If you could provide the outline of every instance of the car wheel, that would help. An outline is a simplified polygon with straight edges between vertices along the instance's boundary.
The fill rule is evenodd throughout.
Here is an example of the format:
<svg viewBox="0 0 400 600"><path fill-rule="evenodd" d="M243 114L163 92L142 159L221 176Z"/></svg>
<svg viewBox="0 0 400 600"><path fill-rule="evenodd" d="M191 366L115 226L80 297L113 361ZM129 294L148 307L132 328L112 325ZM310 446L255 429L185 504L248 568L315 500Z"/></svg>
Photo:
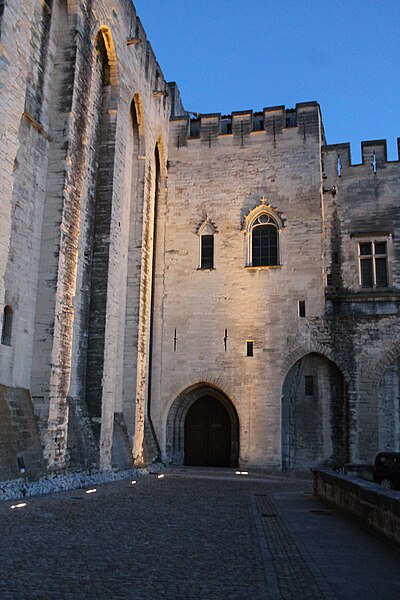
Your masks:
<svg viewBox="0 0 400 600"><path fill-rule="evenodd" d="M391 489L392 487L392 483L390 479L385 479L387 478L383 479L382 479L380 483L381 487L385 488L386 489Z"/></svg>

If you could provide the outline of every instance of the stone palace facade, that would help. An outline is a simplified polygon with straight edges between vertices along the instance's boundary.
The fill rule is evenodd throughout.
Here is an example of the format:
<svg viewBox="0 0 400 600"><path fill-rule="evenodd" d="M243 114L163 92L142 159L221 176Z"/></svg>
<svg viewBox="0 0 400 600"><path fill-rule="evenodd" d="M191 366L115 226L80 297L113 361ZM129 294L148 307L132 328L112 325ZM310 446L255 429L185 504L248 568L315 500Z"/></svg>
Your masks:
<svg viewBox="0 0 400 600"><path fill-rule="evenodd" d="M184 110L176 84L166 82L131 0L0 0L0 478L35 477L48 471L121 467L161 460L167 464L237 467L300 468L370 462L378 450L400 450L399 382L400 372L400 161L388 161L384 140L362 142L362 164L352 165L349 144L326 144L319 105L315 102L298 103L293 110L280 106L228 114L189 114Z"/></svg>

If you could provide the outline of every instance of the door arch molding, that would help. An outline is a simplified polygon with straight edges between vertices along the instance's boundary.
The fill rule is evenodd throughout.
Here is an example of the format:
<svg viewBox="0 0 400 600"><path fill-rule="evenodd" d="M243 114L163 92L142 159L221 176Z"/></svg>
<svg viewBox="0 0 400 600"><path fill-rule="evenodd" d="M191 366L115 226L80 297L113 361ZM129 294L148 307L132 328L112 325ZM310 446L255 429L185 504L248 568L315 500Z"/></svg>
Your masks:
<svg viewBox="0 0 400 600"><path fill-rule="evenodd" d="M166 462L178 465L184 464L184 455L185 421L189 410L196 401L205 396L211 396L219 400L226 410L229 416L231 424L231 441L230 466L237 466L239 458L239 418L235 407L232 402L223 392L212 386L206 383L200 383L186 389L176 398L171 407L168 414L166 428Z"/></svg>

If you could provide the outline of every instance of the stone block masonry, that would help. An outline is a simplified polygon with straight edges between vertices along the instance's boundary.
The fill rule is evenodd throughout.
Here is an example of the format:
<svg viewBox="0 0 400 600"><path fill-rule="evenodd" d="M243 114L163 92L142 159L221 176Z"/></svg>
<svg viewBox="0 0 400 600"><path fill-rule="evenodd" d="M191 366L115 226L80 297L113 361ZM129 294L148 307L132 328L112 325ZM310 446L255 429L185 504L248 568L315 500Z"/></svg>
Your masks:
<svg viewBox="0 0 400 600"><path fill-rule="evenodd" d="M0 346L0 382L7 386L20 385L30 390L49 469L65 469L74 447L80 449L72 464L86 464L86 455L93 456L93 442L97 447L97 463L104 469L111 468L114 416L126 410L131 448L133 443L136 394L140 405L146 401L147 341L139 340L144 353L140 386L132 385L131 370L135 370L136 353L126 369L124 347L138 347L138 312L130 330L131 339L125 344L126 319L133 319L126 312L126 277L129 248L142 248L145 254L151 240L142 238L141 228L129 224L142 221L142 195L153 196L146 188L154 177L154 155L156 144L167 146L170 108L166 83L132 4L126 0L111 4L101 0L87 3L62 0L21 2L14 0L3 6L1 25L2 79L11 83L1 93L5 145L1 148L3 176L0 255L2 304L13 307L12 344ZM68 426L71 401L75 414L85 415L83 433L90 418L95 437L79 434L75 417L72 429ZM131 107L135 97L141 138L140 149L133 146ZM140 182L140 164L146 164L149 180ZM151 284L140 291L142 303L151 291ZM133 30L138 42L134 45L126 44ZM68 430L80 441L69 446ZM149 335L145 326L140 335ZM81 449L84 438L89 446Z"/></svg>
<svg viewBox="0 0 400 600"><path fill-rule="evenodd" d="M386 145L383 141L362 142L363 165L351 165L348 145L327 146L316 102L297 104L295 111L281 106L266 108L260 113L245 111L228 116L202 115L197 119L177 117L171 121L170 147L169 194L162 214L164 233L163 247L159 249L159 297L157 331L161 342L155 365L162 365L154 393L161 401L155 419L167 460L184 460L183 426L176 423L179 403L194 386L223 391L235 407L240 421L240 464L295 467L371 460L378 449L399 448L398 370L399 258L397 239L399 163L386 161ZM251 219L264 214L265 223L269 218L279 221L279 256L276 264L254 268L251 259ZM382 241L384 268L377 258L371 257L371 269L387 268L387 280L373 281L369 287L361 280L360 244L363 240L374 245ZM214 224L214 269L200 269L202 223ZM254 349L251 357L245 354L248 339Z"/></svg>
<svg viewBox="0 0 400 600"><path fill-rule="evenodd" d="M390 490L379 489L379 485L359 480L355 480L348 476L335 474L331 472L315 469L313 473L314 477L314 495L320 499L327 502L346 514L357 519L365 525L395 544L400 546L400 501L397 493Z"/></svg>
<svg viewBox="0 0 400 600"><path fill-rule="evenodd" d="M166 462L283 468L331 465L369 461L378 450L400 450L399 365L399 290L399 161L388 162L384 140L362 142L362 165L352 165L348 144L327 145L318 102L235 112L230 115L185 113L177 84L166 82L131 0L11 0L0 4L0 110L3 117L0 123L0 372L2 428L0 478L18 476L22 456L29 477L47 468L53 474L66 469L126 467L148 463L160 457Z"/></svg>

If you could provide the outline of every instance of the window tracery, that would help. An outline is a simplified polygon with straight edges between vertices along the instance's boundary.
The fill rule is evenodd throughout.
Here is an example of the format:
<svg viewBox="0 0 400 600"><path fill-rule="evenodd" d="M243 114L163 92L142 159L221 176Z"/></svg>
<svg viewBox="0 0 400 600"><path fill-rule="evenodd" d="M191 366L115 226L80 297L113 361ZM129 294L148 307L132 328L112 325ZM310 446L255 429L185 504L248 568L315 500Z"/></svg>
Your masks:
<svg viewBox="0 0 400 600"><path fill-rule="evenodd" d="M266 203L266 199L262 198L259 205L248 213L245 219L246 253L245 265L249 267L272 267L281 265L280 250L280 233L283 226L283 220L280 214L271 205Z"/></svg>

